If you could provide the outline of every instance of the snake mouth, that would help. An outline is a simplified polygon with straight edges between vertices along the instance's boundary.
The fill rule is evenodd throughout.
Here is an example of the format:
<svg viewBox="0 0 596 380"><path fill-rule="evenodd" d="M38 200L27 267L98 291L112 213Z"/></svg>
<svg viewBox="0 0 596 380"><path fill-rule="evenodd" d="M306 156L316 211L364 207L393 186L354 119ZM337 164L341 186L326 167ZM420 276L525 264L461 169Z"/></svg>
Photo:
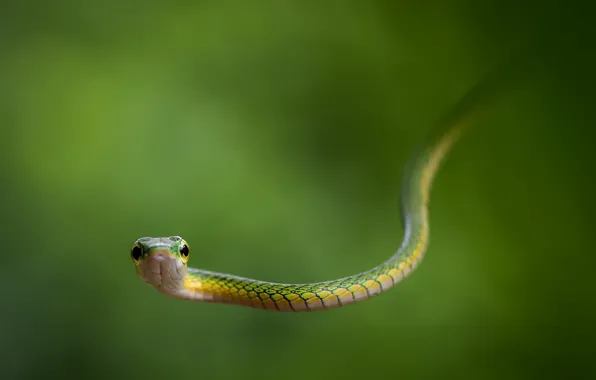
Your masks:
<svg viewBox="0 0 596 380"><path fill-rule="evenodd" d="M180 289L184 275L182 270L184 265L181 261L171 254L165 253L157 252L148 256L147 256L141 265L141 277L148 283L160 291L170 293L179 289Z"/></svg>

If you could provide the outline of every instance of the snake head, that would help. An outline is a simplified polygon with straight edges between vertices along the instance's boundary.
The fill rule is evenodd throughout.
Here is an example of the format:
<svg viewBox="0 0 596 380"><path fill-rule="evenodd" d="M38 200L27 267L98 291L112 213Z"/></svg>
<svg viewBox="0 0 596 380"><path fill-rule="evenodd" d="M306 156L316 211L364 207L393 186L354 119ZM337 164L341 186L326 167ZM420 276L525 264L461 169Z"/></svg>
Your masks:
<svg viewBox="0 0 596 380"><path fill-rule="evenodd" d="M172 236L168 237L143 237L138 239L131 248L130 254L136 268L137 273L143 280L157 289L171 294L175 293L183 289L183 280L187 272L187 263L189 258L190 250L189 246L185 240L178 236Z"/></svg>

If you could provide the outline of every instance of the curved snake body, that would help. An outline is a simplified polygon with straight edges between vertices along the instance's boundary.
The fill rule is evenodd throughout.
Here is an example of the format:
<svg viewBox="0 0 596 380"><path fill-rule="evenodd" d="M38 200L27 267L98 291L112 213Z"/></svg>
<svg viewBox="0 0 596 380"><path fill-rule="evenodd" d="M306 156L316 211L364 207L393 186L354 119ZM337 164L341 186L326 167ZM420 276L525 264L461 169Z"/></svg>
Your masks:
<svg viewBox="0 0 596 380"><path fill-rule="evenodd" d="M292 312L331 309L368 299L390 289L409 275L420 264L429 242L429 222L428 207L430 188L439 165L460 135L464 128L485 102L488 85L487 80L468 94L437 126L432 135L411 158L402 186L401 212L404 229L404 238L398 250L385 262L364 272L339 279L305 284L287 284L264 281L188 267L189 246L180 236L138 238L130 252L139 276L159 291L171 297L190 300L240 305L266 310Z"/></svg>

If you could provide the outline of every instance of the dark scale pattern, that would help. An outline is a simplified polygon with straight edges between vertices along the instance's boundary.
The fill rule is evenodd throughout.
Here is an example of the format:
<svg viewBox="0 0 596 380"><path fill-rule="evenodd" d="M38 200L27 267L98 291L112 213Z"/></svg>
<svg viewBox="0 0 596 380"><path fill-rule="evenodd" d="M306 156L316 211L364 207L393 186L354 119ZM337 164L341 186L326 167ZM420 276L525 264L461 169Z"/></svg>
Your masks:
<svg viewBox="0 0 596 380"><path fill-rule="evenodd" d="M412 265L423 256L412 251L413 255L393 258L385 264L366 272L340 279L310 284L286 284L272 283L201 270L190 269L188 287L198 294L202 294L205 301L236 304L263 309L285 311L309 311L339 307L372 297L392 287L411 271Z"/></svg>

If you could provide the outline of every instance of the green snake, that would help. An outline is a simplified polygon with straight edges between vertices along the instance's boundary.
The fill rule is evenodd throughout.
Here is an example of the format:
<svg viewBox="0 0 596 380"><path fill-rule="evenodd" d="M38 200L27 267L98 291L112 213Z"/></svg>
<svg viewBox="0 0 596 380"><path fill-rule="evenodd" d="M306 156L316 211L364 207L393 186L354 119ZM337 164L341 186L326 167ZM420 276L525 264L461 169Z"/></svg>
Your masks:
<svg viewBox="0 0 596 380"><path fill-rule="evenodd" d="M484 103L487 85L484 80L471 91L437 125L430 137L426 140L411 158L404 176L401 193L401 212L404 234L402 244L396 252L383 263L369 270L343 278L319 282L300 284L287 284L264 281L189 267L190 245L179 236L161 237L142 237L135 242L130 253L138 275L146 282L162 293L174 298L206 302L232 304L273 311L293 312L322 310L336 308L368 299L390 289L412 273L422 260L429 242L429 194L437 169L464 129Z"/></svg>

